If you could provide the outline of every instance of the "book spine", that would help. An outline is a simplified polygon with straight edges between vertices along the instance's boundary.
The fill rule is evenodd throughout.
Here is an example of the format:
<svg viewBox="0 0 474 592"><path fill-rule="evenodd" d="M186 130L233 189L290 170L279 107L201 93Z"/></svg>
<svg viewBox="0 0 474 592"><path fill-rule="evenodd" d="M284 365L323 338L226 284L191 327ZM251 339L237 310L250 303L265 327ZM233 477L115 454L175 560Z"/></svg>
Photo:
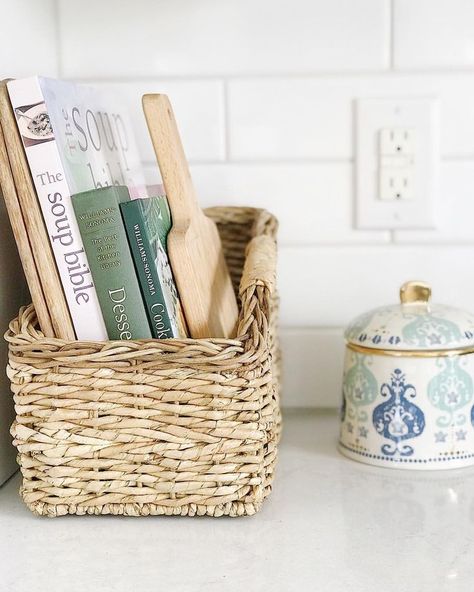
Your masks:
<svg viewBox="0 0 474 592"><path fill-rule="evenodd" d="M74 196L72 202L94 279L108 334L110 339L122 340L151 338L151 331L129 247L126 233L120 211L116 188L112 187L78 194Z"/></svg>
<svg viewBox="0 0 474 592"><path fill-rule="evenodd" d="M135 265L153 336L158 339L164 339L176 337L177 332L169 313L154 259L152 247L146 233L145 223L138 202L129 202L126 208L122 208L122 214L132 255Z"/></svg>
<svg viewBox="0 0 474 592"><path fill-rule="evenodd" d="M37 79L31 78L8 83L8 89L23 144L56 263L77 339L97 341L106 340L108 336L96 291L81 237L74 214L71 201L71 195L55 138L52 134L47 139L34 141L25 136L20 121L28 116L25 111L25 107L43 104L42 112L47 113L43 95Z"/></svg>

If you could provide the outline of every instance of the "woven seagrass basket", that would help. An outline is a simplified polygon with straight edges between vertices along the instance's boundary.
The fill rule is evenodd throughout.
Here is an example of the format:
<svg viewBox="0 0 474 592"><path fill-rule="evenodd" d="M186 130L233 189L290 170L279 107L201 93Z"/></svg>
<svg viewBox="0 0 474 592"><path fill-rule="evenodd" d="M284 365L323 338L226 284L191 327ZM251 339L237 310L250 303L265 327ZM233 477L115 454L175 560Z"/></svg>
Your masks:
<svg viewBox="0 0 474 592"><path fill-rule="evenodd" d="M281 423L279 404L279 357L276 324L278 309L275 282L277 222L267 211L249 208L212 208L206 211L218 224L229 268L241 307L236 339L195 339L92 342L69 342L44 337L37 328L33 306L22 308L17 319L13 320L5 337L9 343L9 364L7 370L14 396L17 417L11 429L23 478L21 494L26 504L35 514L53 516L75 514L243 516L256 513L271 489Z"/></svg>

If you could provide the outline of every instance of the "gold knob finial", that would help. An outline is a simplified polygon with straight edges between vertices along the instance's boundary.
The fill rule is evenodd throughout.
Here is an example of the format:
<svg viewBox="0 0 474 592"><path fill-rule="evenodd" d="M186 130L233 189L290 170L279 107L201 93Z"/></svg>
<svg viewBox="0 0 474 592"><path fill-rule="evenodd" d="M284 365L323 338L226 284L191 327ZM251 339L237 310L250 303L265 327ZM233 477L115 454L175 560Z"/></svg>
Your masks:
<svg viewBox="0 0 474 592"><path fill-rule="evenodd" d="M431 287L426 282L418 281L408 281L401 286L400 291L400 299L402 304L426 304L430 301L431 295Z"/></svg>

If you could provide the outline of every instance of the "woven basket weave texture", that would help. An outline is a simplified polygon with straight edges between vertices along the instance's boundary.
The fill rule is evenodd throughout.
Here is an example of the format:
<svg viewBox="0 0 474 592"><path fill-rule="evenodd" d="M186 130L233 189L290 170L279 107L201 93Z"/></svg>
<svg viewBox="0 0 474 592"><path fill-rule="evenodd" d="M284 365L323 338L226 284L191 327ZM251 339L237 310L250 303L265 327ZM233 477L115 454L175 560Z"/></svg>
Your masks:
<svg viewBox="0 0 474 592"><path fill-rule="evenodd" d="M33 306L22 308L5 336L9 344L8 374L14 395L16 419L11 429L22 474L21 496L35 514L53 516L74 514L242 516L256 513L271 490L281 423L279 403L279 353L276 327L278 303L275 286L277 222L267 211L250 208L211 208L206 211L218 224L232 280L241 305L237 336L233 339L191 339L94 342L65 341L46 337L38 330Z"/></svg>

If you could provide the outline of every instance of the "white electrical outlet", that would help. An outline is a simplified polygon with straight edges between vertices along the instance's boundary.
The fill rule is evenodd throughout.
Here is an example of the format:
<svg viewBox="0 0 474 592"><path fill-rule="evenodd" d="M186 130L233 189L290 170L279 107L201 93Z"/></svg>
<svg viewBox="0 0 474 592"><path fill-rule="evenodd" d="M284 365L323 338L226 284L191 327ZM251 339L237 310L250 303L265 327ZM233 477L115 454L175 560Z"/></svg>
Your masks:
<svg viewBox="0 0 474 592"><path fill-rule="evenodd" d="M387 156L400 156L409 155L413 156L415 152L416 140L416 129L410 128L384 128L380 130L380 154Z"/></svg>
<svg viewBox="0 0 474 592"><path fill-rule="evenodd" d="M438 108L436 99L367 99L357 101L357 131L356 152L357 174L357 198L356 217L357 227L366 229L435 228L435 208L438 180Z"/></svg>
<svg viewBox="0 0 474 592"><path fill-rule="evenodd" d="M413 167L404 167L398 166L396 167L384 167L379 170L379 197L381 200L388 201L409 200L413 199L414 175Z"/></svg>
<svg viewBox="0 0 474 592"><path fill-rule="evenodd" d="M380 131L378 163L379 183L378 191L380 199L385 201L408 200L413 199L415 186L416 162L415 158L416 152L416 130L409 128L385 128Z"/></svg>

